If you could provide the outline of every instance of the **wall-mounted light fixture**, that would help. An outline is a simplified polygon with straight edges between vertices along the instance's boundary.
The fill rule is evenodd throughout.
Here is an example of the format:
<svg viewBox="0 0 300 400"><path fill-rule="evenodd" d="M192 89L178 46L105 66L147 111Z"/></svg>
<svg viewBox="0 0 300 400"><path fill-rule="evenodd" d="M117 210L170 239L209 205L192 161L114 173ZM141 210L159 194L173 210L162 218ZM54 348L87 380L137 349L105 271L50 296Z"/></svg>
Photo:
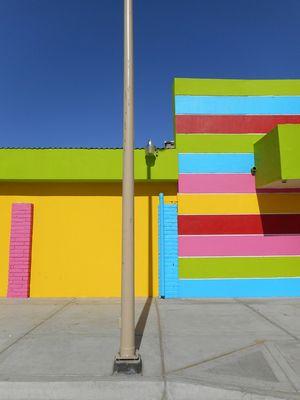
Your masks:
<svg viewBox="0 0 300 400"><path fill-rule="evenodd" d="M151 139L149 139L147 144L145 148L145 159L147 167L147 179L151 179L151 168L154 167L158 153L156 146L153 143Z"/></svg>
<svg viewBox="0 0 300 400"><path fill-rule="evenodd" d="M155 145L153 143L151 139L149 139L147 144L145 148L146 156L150 156L152 155L156 156L157 154L157 149Z"/></svg>

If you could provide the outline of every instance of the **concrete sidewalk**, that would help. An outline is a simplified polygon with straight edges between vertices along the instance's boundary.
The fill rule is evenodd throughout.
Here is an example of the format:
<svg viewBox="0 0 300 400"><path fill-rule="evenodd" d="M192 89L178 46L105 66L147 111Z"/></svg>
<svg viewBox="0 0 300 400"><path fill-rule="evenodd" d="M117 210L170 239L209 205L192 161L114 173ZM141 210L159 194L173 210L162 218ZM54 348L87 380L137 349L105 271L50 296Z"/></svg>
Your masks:
<svg viewBox="0 0 300 400"><path fill-rule="evenodd" d="M119 344L119 301L112 299L34 299L22 300L0 299L0 400L40 400L45 399L58 400L131 399L216 400L296 399L300 399L300 299L246 300L182 300L138 299L136 312L137 330L136 340L143 360L143 376L112 376L113 359Z"/></svg>

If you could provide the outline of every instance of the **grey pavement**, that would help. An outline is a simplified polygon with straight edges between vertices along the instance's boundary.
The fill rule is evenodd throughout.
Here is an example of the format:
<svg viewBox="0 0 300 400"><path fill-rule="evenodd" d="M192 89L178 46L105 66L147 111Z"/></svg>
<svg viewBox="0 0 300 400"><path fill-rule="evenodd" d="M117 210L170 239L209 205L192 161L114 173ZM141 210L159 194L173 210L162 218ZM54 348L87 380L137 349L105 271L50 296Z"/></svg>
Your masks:
<svg viewBox="0 0 300 400"><path fill-rule="evenodd" d="M119 342L119 324L120 304L118 299L34 299L18 300L1 298L0 303L0 399L7 400L86 400L113 399L218 400L300 399L300 298L286 299L174 300L152 299L137 299L136 314L136 342L143 360L143 374L139 376L112 375L113 359L118 350Z"/></svg>

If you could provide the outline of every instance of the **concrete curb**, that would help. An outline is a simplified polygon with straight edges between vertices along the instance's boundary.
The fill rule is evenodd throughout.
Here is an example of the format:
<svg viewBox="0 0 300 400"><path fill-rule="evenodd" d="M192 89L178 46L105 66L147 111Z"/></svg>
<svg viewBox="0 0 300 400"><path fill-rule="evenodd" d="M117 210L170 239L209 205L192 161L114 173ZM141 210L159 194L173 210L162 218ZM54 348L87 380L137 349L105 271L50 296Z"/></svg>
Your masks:
<svg viewBox="0 0 300 400"><path fill-rule="evenodd" d="M48 382L43 381L35 382L0 382L0 398L7 400L83 400L122 400L126 399L137 400L160 400L162 399L175 400L264 400L293 399L295 397L273 397L238 391L212 387L186 382L167 382L165 387L164 382L160 381L135 380L119 381L113 380L90 381Z"/></svg>
<svg viewBox="0 0 300 400"><path fill-rule="evenodd" d="M0 398L7 400L80 400L99 400L103 399L116 400L122 400L126 399L137 400L148 400L161 399L163 391L163 382L131 381L114 381L109 381L59 382L0 382Z"/></svg>
<svg viewBox="0 0 300 400"><path fill-rule="evenodd" d="M274 397L266 395L260 395L243 391L231 390L220 388L206 386L199 384L190 383L182 382L167 382L167 399L172 400L268 400L289 399L293 399L293 397Z"/></svg>

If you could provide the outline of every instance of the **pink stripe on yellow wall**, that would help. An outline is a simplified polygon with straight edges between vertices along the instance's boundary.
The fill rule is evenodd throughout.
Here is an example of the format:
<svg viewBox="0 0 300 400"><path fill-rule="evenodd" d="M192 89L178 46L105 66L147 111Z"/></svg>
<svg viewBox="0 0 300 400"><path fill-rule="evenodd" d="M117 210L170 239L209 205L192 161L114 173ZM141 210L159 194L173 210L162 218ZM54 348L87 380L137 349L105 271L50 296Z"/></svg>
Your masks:
<svg viewBox="0 0 300 400"><path fill-rule="evenodd" d="M239 235L225 236L218 235L216 236L179 236L179 257L233 256L267 256L290 255L300 255L300 235L280 235L276 236L250 235L237 236Z"/></svg>
<svg viewBox="0 0 300 400"><path fill-rule="evenodd" d="M28 203L16 203L12 205L10 242L9 265L8 287L7 296L9 297L29 297L30 283L31 255L32 233L33 205Z"/></svg>

